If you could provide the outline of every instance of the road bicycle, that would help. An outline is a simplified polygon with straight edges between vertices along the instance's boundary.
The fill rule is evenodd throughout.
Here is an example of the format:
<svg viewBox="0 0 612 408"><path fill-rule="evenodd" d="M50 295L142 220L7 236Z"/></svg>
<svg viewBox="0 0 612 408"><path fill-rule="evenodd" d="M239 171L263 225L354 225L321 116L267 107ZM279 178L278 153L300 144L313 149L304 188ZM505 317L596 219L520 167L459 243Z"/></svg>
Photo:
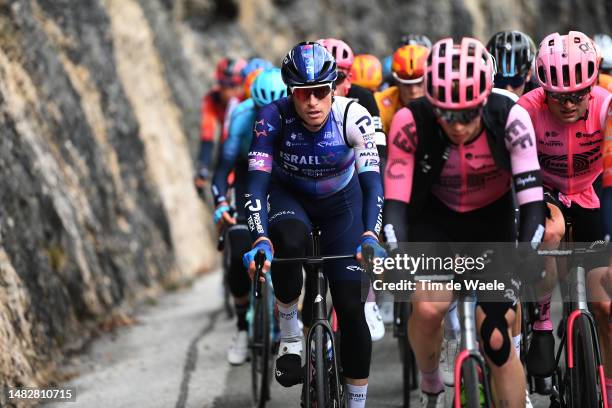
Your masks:
<svg viewBox="0 0 612 408"><path fill-rule="evenodd" d="M566 281L568 298L564 300L564 306L563 310L565 327L560 345L556 353L555 363L556 367L553 377L553 391L551 395L551 407L574 408L582 407L603 408L608 408L603 367L597 331L593 316L588 309L586 290L586 270L584 266L584 261L587 256L599 254L607 249L603 247L597 247L599 243L593 243L590 248L582 248L547 250L539 250L538 254L542 256L565 257L569 258L569 273ZM562 354L565 362L560 363Z"/></svg>
<svg viewBox="0 0 612 408"><path fill-rule="evenodd" d="M306 273L313 283L310 287L311 292L309 298L313 303L303 307L312 307L312 321L306 339L306 352L304 368L304 379L302 394L302 406L309 408L345 407L347 403L347 397L344 391L344 382L339 365L339 355L340 351L328 317L328 311L326 306L327 280L323 270L323 265L326 261L346 259L354 259L354 254L346 255L320 256L321 229L314 225L311 232L312 244L312 256L288 258L275 258L271 264L278 266L288 262L302 262Z"/></svg>
<svg viewBox="0 0 612 408"><path fill-rule="evenodd" d="M264 251L259 251L255 256L256 270L256 276L265 278L265 282L261 282L258 278L253 280L250 296L250 306L247 315L249 339L249 345L251 366L252 399L254 408L264 408L270 397L270 389L272 360L278 348L280 338L278 324L274 314L275 307L274 294L269 274L263 274L262 270L265 259Z"/></svg>

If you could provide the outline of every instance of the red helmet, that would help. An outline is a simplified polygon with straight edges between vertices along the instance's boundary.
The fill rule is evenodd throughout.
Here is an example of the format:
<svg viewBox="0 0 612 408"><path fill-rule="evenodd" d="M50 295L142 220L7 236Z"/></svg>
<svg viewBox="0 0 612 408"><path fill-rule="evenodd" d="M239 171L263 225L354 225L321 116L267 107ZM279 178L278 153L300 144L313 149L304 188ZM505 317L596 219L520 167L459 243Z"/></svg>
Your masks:
<svg viewBox="0 0 612 408"><path fill-rule="evenodd" d="M536 59L536 73L538 81L545 90L552 92L572 92L583 89L594 84L598 75L598 58L597 51L591 39L581 32L571 31L566 35L560 35L556 33L550 34L542 40Z"/></svg>
<svg viewBox="0 0 612 408"><path fill-rule="evenodd" d="M244 78L242 70L247 64L246 60L240 58L236 59L228 58L223 58L217 63L216 72L216 79L220 86L238 86L242 84Z"/></svg>
<svg viewBox="0 0 612 408"><path fill-rule="evenodd" d="M482 43L474 38L463 37L460 44L455 44L452 38L446 38L435 43L427 60L425 83L426 83L426 96L432 104L442 109L452 109L456 110L472 108L484 103L491 91L494 68L492 58Z"/></svg>
<svg viewBox="0 0 612 408"><path fill-rule="evenodd" d="M350 71L353 64L354 59L354 55L352 49L343 41L337 39L331 38L318 40L317 42L325 47L332 55L335 58L338 69L346 70Z"/></svg>

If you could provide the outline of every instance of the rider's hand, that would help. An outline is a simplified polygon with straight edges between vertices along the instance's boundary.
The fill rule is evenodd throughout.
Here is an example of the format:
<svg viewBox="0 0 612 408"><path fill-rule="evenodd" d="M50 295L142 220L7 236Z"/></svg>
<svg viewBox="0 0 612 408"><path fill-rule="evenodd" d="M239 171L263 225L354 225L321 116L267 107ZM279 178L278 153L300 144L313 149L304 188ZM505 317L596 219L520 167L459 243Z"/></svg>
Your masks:
<svg viewBox="0 0 612 408"><path fill-rule="evenodd" d="M208 169L202 166L198 171L194 177L194 185L199 196L203 196L208 185L209 173Z"/></svg>
<svg viewBox="0 0 612 408"><path fill-rule="evenodd" d="M367 234L362 235L360 243L356 250L356 257L357 261L363 264L365 263L362 253L362 249L364 245L368 245L373 248L374 254L374 258L385 258L387 254L385 248L381 245L376 237L372 234L365 233Z"/></svg>
<svg viewBox="0 0 612 408"><path fill-rule="evenodd" d="M260 238L254 245L252 249L248 252L243 255L243 263L246 268L248 268L248 273L251 280L252 280L255 274L256 270L255 261L254 262L255 256L260 249L264 251L266 258L262 271L263 273L267 273L269 271L273 257L273 251L271 243L267 238ZM265 278L260 277L260 282L265 282Z"/></svg>
<svg viewBox="0 0 612 408"><path fill-rule="evenodd" d="M524 284L537 283L545 277L545 257L538 255L537 248L533 249L530 243L520 242L515 255L517 261L516 272Z"/></svg>
<svg viewBox="0 0 612 408"><path fill-rule="evenodd" d="M214 223L220 231L224 224L227 225L236 225L236 218L232 217L230 213L231 209L228 203L222 200L217 206L214 212Z"/></svg>

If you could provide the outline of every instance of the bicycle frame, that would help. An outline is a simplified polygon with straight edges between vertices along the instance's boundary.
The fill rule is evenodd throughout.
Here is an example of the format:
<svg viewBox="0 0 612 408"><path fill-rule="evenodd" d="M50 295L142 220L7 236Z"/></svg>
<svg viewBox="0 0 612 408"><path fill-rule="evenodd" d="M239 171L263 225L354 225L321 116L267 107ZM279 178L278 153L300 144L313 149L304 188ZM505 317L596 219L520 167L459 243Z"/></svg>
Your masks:
<svg viewBox="0 0 612 408"><path fill-rule="evenodd" d="M461 351L457 356L455 361L454 376L454 408L461 408L461 374L464 362L473 359L483 374L483 381L486 407L492 407L490 386L485 374L485 360L479 352L477 338L475 313L476 299L475 294L462 289L459 293L457 307L459 312L461 329Z"/></svg>

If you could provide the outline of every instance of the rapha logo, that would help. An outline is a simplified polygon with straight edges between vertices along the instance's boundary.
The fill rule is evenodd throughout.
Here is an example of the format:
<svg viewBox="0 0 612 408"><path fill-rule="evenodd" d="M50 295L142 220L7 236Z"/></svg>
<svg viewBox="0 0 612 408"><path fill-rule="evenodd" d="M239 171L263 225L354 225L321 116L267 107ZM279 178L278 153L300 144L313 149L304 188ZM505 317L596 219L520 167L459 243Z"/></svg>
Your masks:
<svg viewBox="0 0 612 408"><path fill-rule="evenodd" d="M287 125L292 123L294 122L296 118L294 117L290 117L292 118L285 119L285 124L287 124Z"/></svg>
<svg viewBox="0 0 612 408"><path fill-rule="evenodd" d="M535 183L536 182L536 178L532 175L530 175L526 177L517 177L516 180L516 184L520 186L524 186L531 183Z"/></svg>

